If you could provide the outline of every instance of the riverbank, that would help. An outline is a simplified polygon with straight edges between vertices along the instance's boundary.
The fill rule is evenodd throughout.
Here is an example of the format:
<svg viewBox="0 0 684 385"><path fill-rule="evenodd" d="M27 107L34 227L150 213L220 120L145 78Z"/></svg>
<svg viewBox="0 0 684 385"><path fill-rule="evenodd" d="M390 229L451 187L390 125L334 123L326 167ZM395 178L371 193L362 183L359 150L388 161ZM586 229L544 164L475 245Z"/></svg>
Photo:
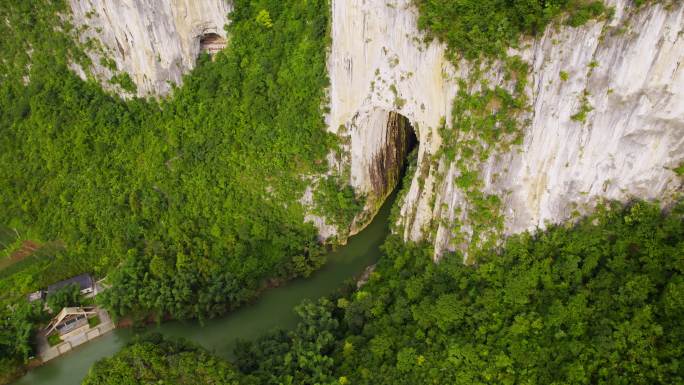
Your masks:
<svg viewBox="0 0 684 385"><path fill-rule="evenodd" d="M195 343L223 358L234 359L233 351L239 340L252 340L275 328L290 329L296 326L298 318L292 309L304 300L314 300L331 294L347 283L351 283L362 274L367 267L375 263L380 255L380 247L388 233L388 218L396 193L388 199L371 223L360 233L350 238L347 245L339 247L327 254L327 263L308 278L300 278L287 282L276 288L263 291L261 296L251 303L235 310L224 317L206 321L202 324L196 321L183 322L173 321L150 325L145 328L119 328L89 343L76 347L68 353L30 371L24 376L16 381L12 385L72 385L80 383L94 363L103 358L113 355L140 334L150 332L159 333L167 337L185 339Z"/></svg>

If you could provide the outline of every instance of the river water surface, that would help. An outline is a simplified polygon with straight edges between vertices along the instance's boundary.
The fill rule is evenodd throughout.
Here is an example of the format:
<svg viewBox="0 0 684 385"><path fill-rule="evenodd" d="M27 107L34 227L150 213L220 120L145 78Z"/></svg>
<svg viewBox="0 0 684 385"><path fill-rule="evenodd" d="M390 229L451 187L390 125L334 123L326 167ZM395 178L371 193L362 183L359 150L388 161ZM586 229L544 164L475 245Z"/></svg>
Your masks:
<svg viewBox="0 0 684 385"><path fill-rule="evenodd" d="M265 291L255 303L246 305L222 318L208 321L203 325L193 322L168 322L142 330L118 329L95 340L80 346L64 355L30 371L12 385L79 385L91 366L98 360L116 354L135 334L152 331L173 337L181 337L199 344L220 356L230 359L237 339L253 339L276 327L288 329L293 328L298 320L292 309L304 299L315 299L331 294L347 280L359 276L367 266L377 261L380 254L379 248L388 233L388 217L396 196L396 190L386 201L371 223L359 234L350 238L347 245L329 253L327 264L308 278L294 280L280 287Z"/></svg>

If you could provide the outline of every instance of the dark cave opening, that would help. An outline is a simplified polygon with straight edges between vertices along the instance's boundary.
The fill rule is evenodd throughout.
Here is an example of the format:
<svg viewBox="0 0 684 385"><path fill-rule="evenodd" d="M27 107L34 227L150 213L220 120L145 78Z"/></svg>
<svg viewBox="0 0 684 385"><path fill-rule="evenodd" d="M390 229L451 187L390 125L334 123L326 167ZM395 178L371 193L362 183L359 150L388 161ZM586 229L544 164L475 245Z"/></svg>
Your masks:
<svg viewBox="0 0 684 385"><path fill-rule="evenodd" d="M397 185L402 182L409 165L412 152L418 148L419 143L416 131L408 118L396 112L393 111L389 113L388 125L394 120L396 120L396 129L398 132L402 145L398 147L398 157L399 161Z"/></svg>
<svg viewBox="0 0 684 385"><path fill-rule="evenodd" d="M215 33L205 33L199 37L200 53L207 53L213 55L220 51L226 47L227 42L225 38Z"/></svg>
<svg viewBox="0 0 684 385"><path fill-rule="evenodd" d="M405 140L405 144L406 150L403 158L403 167L405 168L407 165L407 159L410 154L418 147L419 141L417 135L416 130L413 126L408 118L398 113L394 112L390 112L390 114L396 114L402 121L401 125L403 126L402 130L404 131L406 136Z"/></svg>
<svg viewBox="0 0 684 385"><path fill-rule="evenodd" d="M415 129L408 118L395 111L390 111L388 114L387 123L385 129L385 141L384 148L376 154L370 172L372 186L376 196L381 202L390 194L401 181L407 168L409 155L419 146L418 136Z"/></svg>

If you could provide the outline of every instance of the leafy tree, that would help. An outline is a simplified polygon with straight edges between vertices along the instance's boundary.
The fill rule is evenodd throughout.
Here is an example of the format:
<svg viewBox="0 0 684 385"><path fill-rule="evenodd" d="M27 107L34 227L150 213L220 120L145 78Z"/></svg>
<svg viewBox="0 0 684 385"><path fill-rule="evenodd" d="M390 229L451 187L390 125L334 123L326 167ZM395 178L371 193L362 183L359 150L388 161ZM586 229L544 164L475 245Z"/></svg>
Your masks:
<svg viewBox="0 0 684 385"><path fill-rule="evenodd" d="M89 374L83 381L83 385L132 384L152 383L159 384L177 384L182 385L197 384L236 385L241 383L239 374L226 362L212 356L202 349L185 342L168 340L158 335L151 335L142 338L126 347L114 357L101 360L94 365Z"/></svg>
<svg viewBox="0 0 684 385"><path fill-rule="evenodd" d="M43 320L44 318L41 311L41 304L37 303L31 304L24 302L8 307L0 309L0 383L10 381L20 370L20 365L27 361L34 353L34 348L32 344L32 337L36 322Z"/></svg>
<svg viewBox="0 0 684 385"><path fill-rule="evenodd" d="M312 379L341 379L354 384L593 383L630 384L679 383L683 381L680 363L684 356L683 311L684 203L679 203L665 213L654 203L636 202L624 208L617 205L601 206L595 214L583 219L573 227L553 226L542 232L511 237L499 252L479 251L477 266L464 266L460 255L450 255L436 265L431 262L429 245L406 244L396 236L389 237L384 247L385 253L376 270L379 274L360 291L336 301L344 306L319 306L310 310L296 332L265 336L247 350L238 348L239 366L258 382L277 384L293 379L303 383ZM300 357L303 346L320 364L320 373L304 372L283 364L281 354ZM311 344L315 335L324 340L324 344Z"/></svg>
<svg viewBox="0 0 684 385"><path fill-rule="evenodd" d="M82 298L79 285L74 283L62 288L56 292L49 295L46 301L47 306L51 310L53 314L56 314L65 307L77 306L81 304Z"/></svg>

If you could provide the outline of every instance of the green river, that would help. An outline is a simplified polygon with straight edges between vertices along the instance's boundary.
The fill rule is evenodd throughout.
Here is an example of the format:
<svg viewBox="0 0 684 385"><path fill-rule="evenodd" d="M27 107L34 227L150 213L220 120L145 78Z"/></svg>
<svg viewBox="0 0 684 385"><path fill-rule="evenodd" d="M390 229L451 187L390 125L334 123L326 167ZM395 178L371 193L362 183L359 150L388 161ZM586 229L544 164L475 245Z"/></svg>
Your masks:
<svg viewBox="0 0 684 385"><path fill-rule="evenodd" d="M396 190L386 201L371 223L359 234L350 238L348 244L330 253L326 265L307 279L297 279L277 288L266 291L255 303L247 305L222 318L208 321L203 325L193 322L169 322L140 331L129 329L118 329L97 339L76 348L71 352L30 371L12 385L79 385L93 363L100 359L113 355L119 350L137 333L151 331L174 337L180 337L193 341L223 357L230 358L237 339L252 339L273 328L293 328L298 320L292 309L304 299L315 299L332 293L347 280L359 276L368 265L375 263L380 254L379 248L388 233L388 217L396 196Z"/></svg>

